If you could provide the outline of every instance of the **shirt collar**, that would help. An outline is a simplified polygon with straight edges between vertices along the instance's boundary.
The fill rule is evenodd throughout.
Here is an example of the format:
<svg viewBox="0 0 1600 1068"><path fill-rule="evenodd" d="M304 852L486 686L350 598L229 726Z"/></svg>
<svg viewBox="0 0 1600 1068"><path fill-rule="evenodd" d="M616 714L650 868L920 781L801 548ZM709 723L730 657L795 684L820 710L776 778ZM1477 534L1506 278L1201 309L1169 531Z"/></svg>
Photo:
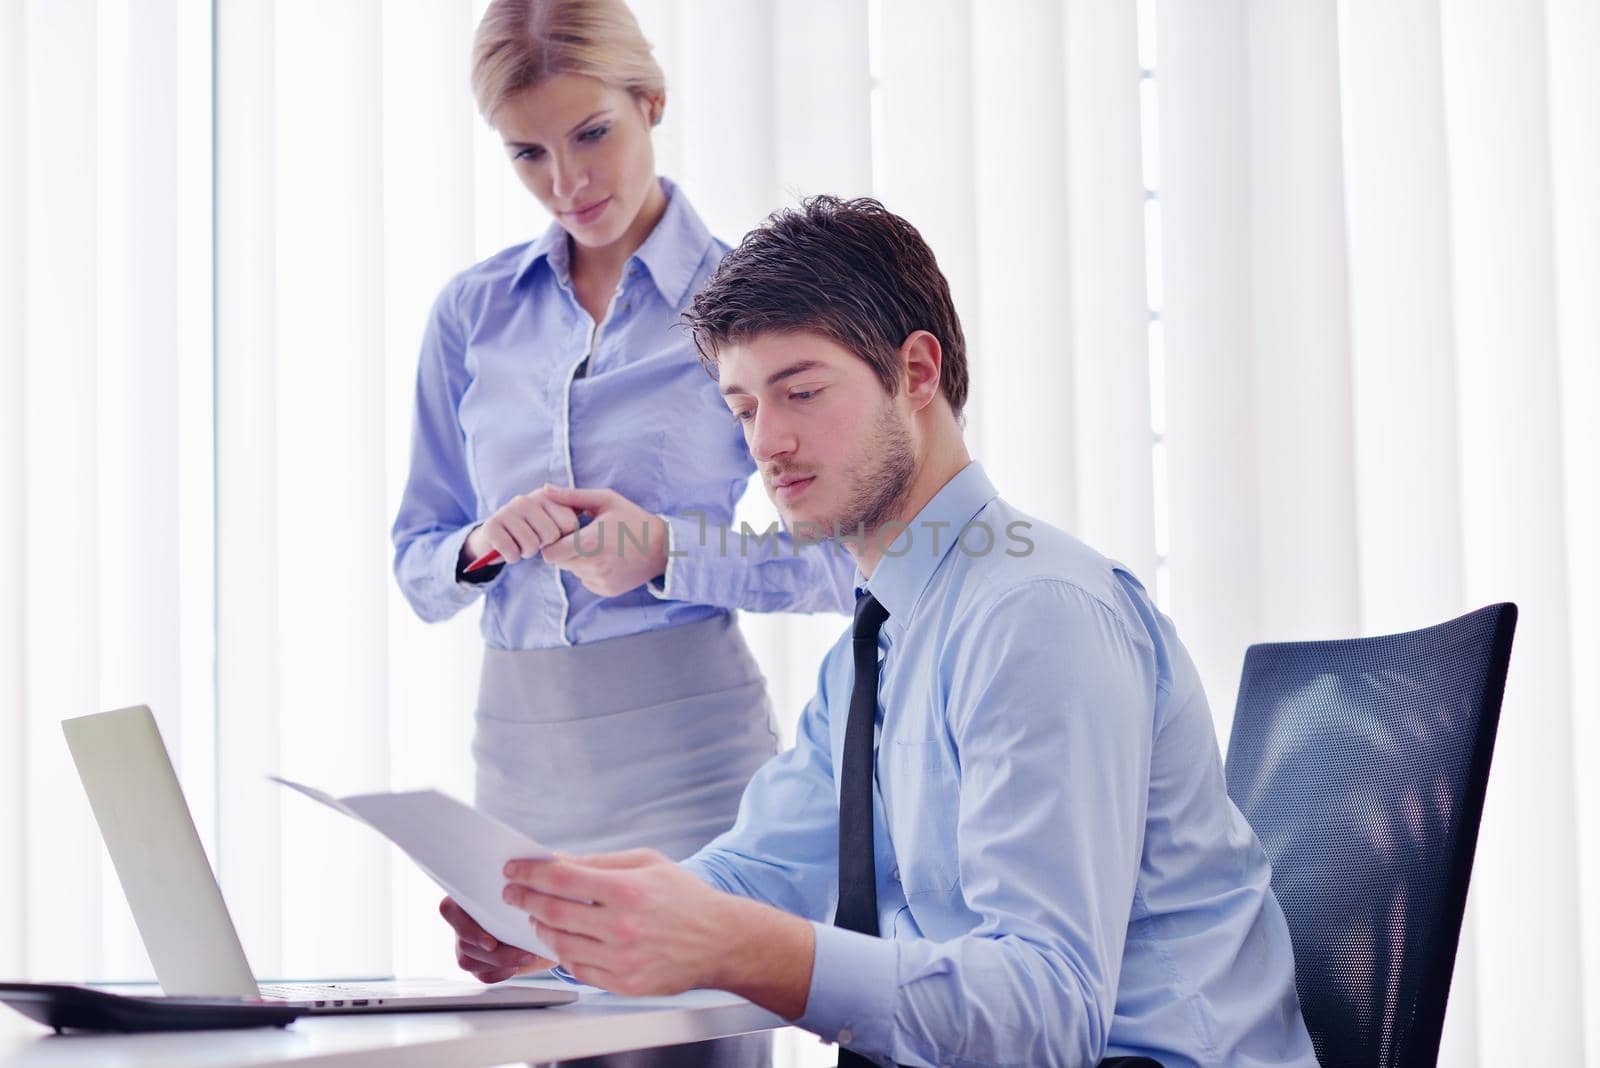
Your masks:
<svg viewBox="0 0 1600 1068"><path fill-rule="evenodd" d="M674 308L682 302L712 241L711 233L687 199L669 179L661 178L661 185L668 199L666 210L658 224L636 252L635 257L645 265L663 298Z"/></svg>
<svg viewBox="0 0 1600 1068"><path fill-rule="evenodd" d="M663 298L675 309L683 300L712 240L711 234L688 200L668 178L658 178L668 201L664 214L631 259L643 264ZM543 258L548 257L551 269L563 284L570 285L570 246L565 229L553 221L541 236L529 244L519 262L513 282L518 283Z"/></svg>
<svg viewBox="0 0 1600 1068"><path fill-rule="evenodd" d="M971 519L997 496L997 491L978 462L973 461L949 480L919 512L906 531L889 545L901 555L884 555L870 580L864 580L858 567L856 574L856 589L871 592L890 613L890 623L904 627L934 574L957 543L958 536Z"/></svg>
<svg viewBox="0 0 1600 1068"><path fill-rule="evenodd" d="M513 285L520 283L527 274L542 259L548 257L552 271L560 282L570 285L569 250L566 231L556 222L552 221L544 233L528 245L519 261L513 280Z"/></svg>

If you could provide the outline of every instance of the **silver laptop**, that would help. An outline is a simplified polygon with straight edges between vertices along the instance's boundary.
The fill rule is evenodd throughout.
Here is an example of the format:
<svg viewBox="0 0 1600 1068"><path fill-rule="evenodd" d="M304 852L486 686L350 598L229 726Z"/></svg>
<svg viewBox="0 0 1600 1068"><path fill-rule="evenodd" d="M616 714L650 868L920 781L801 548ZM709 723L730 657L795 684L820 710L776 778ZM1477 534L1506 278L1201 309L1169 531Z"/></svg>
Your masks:
<svg viewBox="0 0 1600 1068"><path fill-rule="evenodd" d="M423 981L257 984L200 840L153 715L145 705L62 721L63 729L96 820L164 994L171 998L263 1003L298 1008L307 1014L522 1008L565 1004L576 1000L577 992L559 986L484 986L471 982Z"/></svg>

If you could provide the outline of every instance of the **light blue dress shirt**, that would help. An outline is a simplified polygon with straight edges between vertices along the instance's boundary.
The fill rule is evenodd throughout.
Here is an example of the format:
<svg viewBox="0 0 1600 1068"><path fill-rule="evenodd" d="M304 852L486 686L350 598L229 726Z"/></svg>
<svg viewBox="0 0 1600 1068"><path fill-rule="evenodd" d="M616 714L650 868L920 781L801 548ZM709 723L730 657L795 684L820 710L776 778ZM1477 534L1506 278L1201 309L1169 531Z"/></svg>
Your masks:
<svg viewBox="0 0 1600 1068"><path fill-rule="evenodd" d="M663 178L668 205L659 223L626 265L606 321L596 326L573 290L567 235L556 223L536 241L505 250L454 277L435 302L420 355L410 472L393 530L396 578L410 605L427 622L448 618L480 596L487 597L481 630L491 649L526 649L585 643L702 620L731 609L763 611L848 611L853 563L825 544L797 548L787 537L762 540L723 535L754 468L742 436L679 318L728 248L708 231L682 192ZM669 522L671 550L665 581L606 598L588 591L578 579L536 557L505 568L486 584L458 582L456 568L461 545L473 527L514 497L546 484L612 489Z"/></svg>
<svg viewBox="0 0 1600 1068"><path fill-rule="evenodd" d="M1288 927L1270 887L1270 866L1251 828L1227 797L1213 725L1196 671L1173 629L1132 575L1071 537L1008 506L974 462L933 497L865 585L891 613L883 629L874 797L879 939L829 926L837 891L838 776L853 673L849 630L826 656L791 750L766 764L748 787L736 825L684 863L714 887L764 901L815 921L816 943L808 1005L799 1025L884 1063L915 1065L1092 1065L1105 1056L1147 1054L1167 1067L1317 1065L1297 1002Z"/></svg>

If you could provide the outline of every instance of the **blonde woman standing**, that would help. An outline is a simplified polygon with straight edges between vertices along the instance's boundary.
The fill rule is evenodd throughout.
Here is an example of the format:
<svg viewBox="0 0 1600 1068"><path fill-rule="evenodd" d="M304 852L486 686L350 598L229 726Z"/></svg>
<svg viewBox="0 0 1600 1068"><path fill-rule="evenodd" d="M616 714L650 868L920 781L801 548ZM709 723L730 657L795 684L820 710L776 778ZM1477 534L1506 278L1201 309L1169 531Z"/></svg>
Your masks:
<svg viewBox="0 0 1600 1068"><path fill-rule="evenodd" d="M680 189L656 175L651 134L667 102L663 75L622 0L494 0L475 34L472 84L480 111L500 135L517 176L555 219L543 236L490 257L453 278L435 302L419 361L411 469L393 532L398 585L421 618L441 621L483 597L484 660L474 738L477 805L558 849L592 852L646 846L683 858L732 824L745 783L777 746L764 681L738 630L735 611L847 611L854 563L828 545L748 544L720 535L756 466L678 319L728 247L711 236ZM482 981L494 983L542 963L493 939L448 899L440 908L456 932L458 961ZM609 1065L760 1065L770 1058L765 1035L582 1062ZM502 562L474 570L468 566L493 550Z"/></svg>

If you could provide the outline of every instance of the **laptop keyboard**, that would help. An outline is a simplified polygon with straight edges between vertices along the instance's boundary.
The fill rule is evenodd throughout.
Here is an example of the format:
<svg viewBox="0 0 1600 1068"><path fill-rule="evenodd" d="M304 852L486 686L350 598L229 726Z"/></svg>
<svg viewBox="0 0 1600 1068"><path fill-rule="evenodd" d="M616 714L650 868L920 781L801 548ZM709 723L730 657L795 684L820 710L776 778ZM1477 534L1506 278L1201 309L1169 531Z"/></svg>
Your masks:
<svg viewBox="0 0 1600 1068"><path fill-rule="evenodd" d="M381 986L365 986L358 984L326 984L295 983L291 984L259 984L261 998L268 1000L297 1001L353 1001L357 999L390 998L404 994L393 985Z"/></svg>

